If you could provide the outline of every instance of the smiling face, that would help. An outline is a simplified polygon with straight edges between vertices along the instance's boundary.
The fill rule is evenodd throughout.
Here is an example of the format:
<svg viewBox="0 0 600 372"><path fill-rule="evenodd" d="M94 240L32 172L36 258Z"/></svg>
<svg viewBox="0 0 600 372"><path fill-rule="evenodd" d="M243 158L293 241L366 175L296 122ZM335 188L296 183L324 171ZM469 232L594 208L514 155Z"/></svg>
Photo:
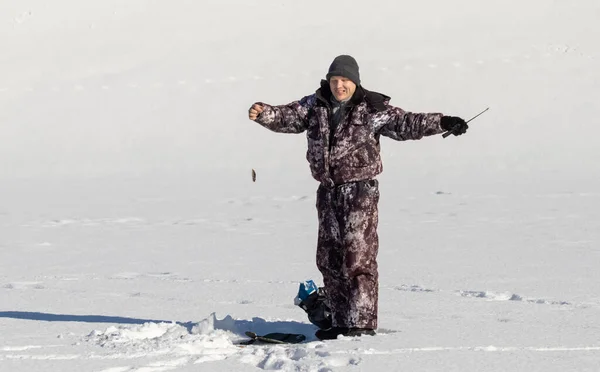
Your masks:
<svg viewBox="0 0 600 372"><path fill-rule="evenodd" d="M355 83L349 79L341 76L332 76L329 80L330 89L337 101L345 101L350 99L353 95L357 87Z"/></svg>

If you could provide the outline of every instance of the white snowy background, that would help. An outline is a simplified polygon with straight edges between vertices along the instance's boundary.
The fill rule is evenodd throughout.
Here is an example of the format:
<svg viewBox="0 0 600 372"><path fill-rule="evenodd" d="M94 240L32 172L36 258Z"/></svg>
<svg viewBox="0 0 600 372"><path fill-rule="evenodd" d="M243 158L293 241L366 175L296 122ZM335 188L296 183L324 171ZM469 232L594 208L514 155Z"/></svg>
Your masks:
<svg viewBox="0 0 600 372"><path fill-rule="evenodd" d="M97 372L220 371L600 371L600 72L600 3L596 0L415 1L159 0L1 0L0 5L0 372ZM315 189L305 158L305 136L273 134L247 119L247 108L257 100L280 105L314 92L334 56L350 53L359 61L364 87L392 96L392 103L409 111L440 112L467 118L489 106L491 110L473 122L466 136L407 142L381 141L385 172L381 175L380 232L380 334L375 337L316 342L313 327L293 302L300 280L321 279L314 262L316 238ZM296 332L309 336L307 344L281 346L235 346L246 330ZM257 171L257 182L251 182L251 168Z"/></svg>

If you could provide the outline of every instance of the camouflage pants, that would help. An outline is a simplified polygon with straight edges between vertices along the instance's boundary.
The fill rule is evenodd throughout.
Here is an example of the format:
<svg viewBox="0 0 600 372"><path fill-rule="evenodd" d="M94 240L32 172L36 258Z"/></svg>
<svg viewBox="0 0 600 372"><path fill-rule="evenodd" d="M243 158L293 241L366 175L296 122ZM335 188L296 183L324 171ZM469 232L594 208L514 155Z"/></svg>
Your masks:
<svg viewBox="0 0 600 372"><path fill-rule="evenodd" d="M331 309L333 326L342 327L377 328L378 286L377 256L378 250L378 237L377 233L379 192L377 179L349 183L329 188L321 185L317 192L317 208L319 220L319 228L317 252L317 266L322 274Z"/></svg>

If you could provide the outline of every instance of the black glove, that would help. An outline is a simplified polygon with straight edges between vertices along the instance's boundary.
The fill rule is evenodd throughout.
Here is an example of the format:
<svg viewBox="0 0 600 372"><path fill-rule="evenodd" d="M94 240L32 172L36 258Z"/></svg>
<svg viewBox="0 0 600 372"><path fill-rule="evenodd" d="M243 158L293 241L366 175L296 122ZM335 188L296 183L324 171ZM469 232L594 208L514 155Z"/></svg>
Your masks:
<svg viewBox="0 0 600 372"><path fill-rule="evenodd" d="M459 117L447 116L442 116L440 125L443 130L455 135L458 136L463 134L467 132L468 127L467 123L463 119Z"/></svg>

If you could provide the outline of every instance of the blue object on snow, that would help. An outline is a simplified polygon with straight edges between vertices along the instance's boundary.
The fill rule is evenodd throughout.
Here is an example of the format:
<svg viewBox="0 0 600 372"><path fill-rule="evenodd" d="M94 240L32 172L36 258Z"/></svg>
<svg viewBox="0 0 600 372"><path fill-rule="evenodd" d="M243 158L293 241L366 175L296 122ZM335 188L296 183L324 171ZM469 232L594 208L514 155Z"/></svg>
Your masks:
<svg viewBox="0 0 600 372"><path fill-rule="evenodd" d="M306 282L300 283L298 295L298 297L301 301L305 301L311 294L317 292L318 288L316 284L311 280L307 280Z"/></svg>

